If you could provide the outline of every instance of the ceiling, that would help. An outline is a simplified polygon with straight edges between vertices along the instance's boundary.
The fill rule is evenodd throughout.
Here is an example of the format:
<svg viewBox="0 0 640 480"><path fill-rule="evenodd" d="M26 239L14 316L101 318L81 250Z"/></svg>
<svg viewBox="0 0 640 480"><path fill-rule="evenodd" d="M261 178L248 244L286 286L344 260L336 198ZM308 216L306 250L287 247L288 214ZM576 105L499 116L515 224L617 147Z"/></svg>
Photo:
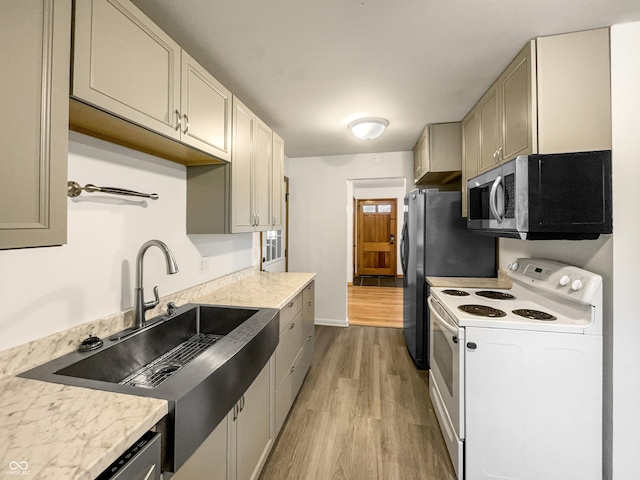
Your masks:
<svg viewBox="0 0 640 480"><path fill-rule="evenodd" d="M461 120L527 41L535 37L581 30L640 20L640 3L636 0L250 0L133 0L133 2L285 140L285 153L289 158L298 157L411 150L426 124ZM368 141L358 140L346 129L351 120L366 116L385 117L390 125L379 139Z"/></svg>

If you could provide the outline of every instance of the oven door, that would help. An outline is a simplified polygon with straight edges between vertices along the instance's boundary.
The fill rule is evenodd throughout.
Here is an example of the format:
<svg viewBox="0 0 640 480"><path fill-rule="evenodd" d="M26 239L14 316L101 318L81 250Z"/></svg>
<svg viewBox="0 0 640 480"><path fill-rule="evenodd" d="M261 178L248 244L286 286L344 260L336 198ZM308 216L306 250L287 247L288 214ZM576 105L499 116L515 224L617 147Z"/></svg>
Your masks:
<svg viewBox="0 0 640 480"><path fill-rule="evenodd" d="M464 411L464 347L464 329L457 326L434 296L428 296L430 315L430 396L454 467L458 478L463 478L463 467Z"/></svg>

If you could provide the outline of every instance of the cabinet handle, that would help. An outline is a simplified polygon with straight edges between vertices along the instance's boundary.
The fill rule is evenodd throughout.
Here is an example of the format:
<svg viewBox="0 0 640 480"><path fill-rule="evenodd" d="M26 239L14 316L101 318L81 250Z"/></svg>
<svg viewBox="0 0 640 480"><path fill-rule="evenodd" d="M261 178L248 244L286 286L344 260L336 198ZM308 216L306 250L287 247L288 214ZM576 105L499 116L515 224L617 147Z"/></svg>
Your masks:
<svg viewBox="0 0 640 480"><path fill-rule="evenodd" d="M276 219L275 215L273 216L272 217L272 226L276 225Z"/></svg>
<svg viewBox="0 0 640 480"><path fill-rule="evenodd" d="M293 373L295 369L295 365L292 365L292 366L289 371L288 373L291 374Z"/></svg>
<svg viewBox="0 0 640 480"><path fill-rule="evenodd" d="M177 124L175 128L176 131L179 131L181 128L181 123L182 125L180 112L176 109L175 112L177 120Z"/></svg>
<svg viewBox="0 0 640 480"><path fill-rule="evenodd" d="M312 306L312 302L310 300L307 304L308 307Z"/></svg>
<svg viewBox="0 0 640 480"><path fill-rule="evenodd" d="M312 340L313 336L311 335L310 334L307 340L308 342Z"/></svg>
<svg viewBox="0 0 640 480"><path fill-rule="evenodd" d="M503 147L499 147L498 152L498 161L502 161L503 159Z"/></svg>
<svg viewBox="0 0 640 480"><path fill-rule="evenodd" d="M259 215L256 215L256 225L257 227L260 223Z"/></svg>
<svg viewBox="0 0 640 480"><path fill-rule="evenodd" d="M154 464L152 465L151 465L145 476L143 480L148 480L152 477L151 476L155 470L156 465Z"/></svg>
<svg viewBox="0 0 640 480"><path fill-rule="evenodd" d="M238 416L238 405L237 402L234 406L234 412L233 421L235 422Z"/></svg>
<svg viewBox="0 0 640 480"><path fill-rule="evenodd" d="M240 403L239 412L242 412L244 408L245 404L245 399L244 394L241 398Z"/></svg>
<svg viewBox="0 0 640 480"><path fill-rule="evenodd" d="M295 326L295 322L292 322L289 327L289 329L293 329Z"/></svg>
<svg viewBox="0 0 640 480"><path fill-rule="evenodd" d="M189 120L187 115L185 114L183 114L184 120L184 122L186 126L182 133L185 134L186 134L189 128Z"/></svg>
<svg viewBox="0 0 640 480"><path fill-rule="evenodd" d="M292 302L286 307L291 308L294 306L294 302Z"/></svg>

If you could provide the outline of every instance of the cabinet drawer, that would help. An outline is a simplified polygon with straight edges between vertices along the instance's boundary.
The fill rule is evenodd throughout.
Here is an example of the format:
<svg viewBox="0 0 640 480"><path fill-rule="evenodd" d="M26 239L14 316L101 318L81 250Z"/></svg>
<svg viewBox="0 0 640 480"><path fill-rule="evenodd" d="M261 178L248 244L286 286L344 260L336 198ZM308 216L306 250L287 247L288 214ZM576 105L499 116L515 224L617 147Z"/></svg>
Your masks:
<svg viewBox="0 0 640 480"><path fill-rule="evenodd" d="M313 301L314 297L314 281L311 281L304 289L302 293L303 295L303 304L307 305L306 304L310 301Z"/></svg>
<svg viewBox="0 0 640 480"><path fill-rule="evenodd" d="M276 390L276 403L275 407L276 435L277 436L291 408L293 402L295 398L295 394L293 390L293 372L295 371L295 367L293 364Z"/></svg>
<svg viewBox="0 0 640 480"><path fill-rule="evenodd" d="M302 308L303 300L302 291L292 300L287 303L287 305L280 310L280 332L282 332L288 325L291 321L298 313Z"/></svg>
<svg viewBox="0 0 640 480"><path fill-rule="evenodd" d="M310 298L312 299L305 301L302 312L302 334L305 340L308 335L313 333L314 327L314 317L315 319L314 302L313 297Z"/></svg>
<svg viewBox="0 0 640 480"><path fill-rule="evenodd" d="M300 312L288 325L280 335L279 343L276 349L276 387L281 383L286 373L290 368L294 360L302 347L302 315Z"/></svg>
<svg viewBox="0 0 640 480"><path fill-rule="evenodd" d="M299 356L296 360L293 375L293 384L294 390L296 395L302 385L306 375L313 361L315 342L315 333L309 333L305 338L303 348Z"/></svg>

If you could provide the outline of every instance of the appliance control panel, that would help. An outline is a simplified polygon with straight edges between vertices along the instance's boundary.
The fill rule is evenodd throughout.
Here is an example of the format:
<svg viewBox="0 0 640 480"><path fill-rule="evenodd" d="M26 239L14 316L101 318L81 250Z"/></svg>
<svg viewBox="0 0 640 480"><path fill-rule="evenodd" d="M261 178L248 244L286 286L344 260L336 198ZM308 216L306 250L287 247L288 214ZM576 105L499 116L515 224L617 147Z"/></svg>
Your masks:
<svg viewBox="0 0 640 480"><path fill-rule="evenodd" d="M519 258L508 265L509 274L513 279L579 303L588 305L592 303L594 296L602 284L601 276L580 268L544 259L528 258Z"/></svg>

